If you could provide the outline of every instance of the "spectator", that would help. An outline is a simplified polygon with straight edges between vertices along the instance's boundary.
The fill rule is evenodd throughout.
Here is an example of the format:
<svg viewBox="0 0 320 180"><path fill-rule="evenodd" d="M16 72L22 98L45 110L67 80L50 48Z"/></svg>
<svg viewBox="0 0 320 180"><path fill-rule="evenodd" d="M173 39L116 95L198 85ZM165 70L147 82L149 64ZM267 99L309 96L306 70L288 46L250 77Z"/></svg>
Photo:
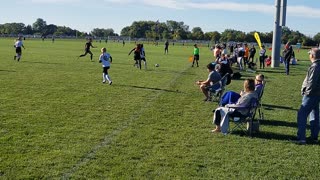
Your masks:
<svg viewBox="0 0 320 180"><path fill-rule="evenodd" d="M250 62L251 59L251 62L254 62L254 58L256 53L256 49L254 45L253 44L249 51L249 57L248 61ZM257 63L256 61L255 63Z"/></svg>
<svg viewBox="0 0 320 180"><path fill-rule="evenodd" d="M289 75L289 71L290 61L293 53L293 49L289 41L285 46L284 51L283 49L283 54L285 67L286 75Z"/></svg>
<svg viewBox="0 0 320 180"><path fill-rule="evenodd" d="M297 139L295 142L299 144L306 144L306 125L308 116L310 115L309 119L310 123L311 135L311 139L314 143L318 143L319 125L319 113L320 91L320 49L312 48L309 52L309 58L312 64L309 68L306 76L303 82L301 92L302 96L302 103L298 112L297 117L298 128L297 135Z"/></svg>
<svg viewBox="0 0 320 180"><path fill-rule="evenodd" d="M217 72L216 72L215 68L216 64L214 63L210 63L207 65L207 69L209 73L207 80L204 81L200 80L196 82L197 86L198 84L201 90L205 96L204 102L205 101L211 101L211 100L208 93L210 88L213 89L217 89L221 86L218 84L217 83L221 78L220 74Z"/></svg>
<svg viewBox="0 0 320 180"><path fill-rule="evenodd" d="M229 119L229 115L231 114L236 116L239 115L244 115L248 113L248 109L246 109L236 110L237 107L249 107L250 103L251 103L252 99L258 99L258 96L254 90L255 88L255 84L253 79L246 79L244 82L244 91L241 96L238 100L236 104L228 104L223 107L218 107L214 112L213 120L213 124L215 124L215 129L211 131L214 132L221 132L225 134L227 133L228 129Z"/></svg>

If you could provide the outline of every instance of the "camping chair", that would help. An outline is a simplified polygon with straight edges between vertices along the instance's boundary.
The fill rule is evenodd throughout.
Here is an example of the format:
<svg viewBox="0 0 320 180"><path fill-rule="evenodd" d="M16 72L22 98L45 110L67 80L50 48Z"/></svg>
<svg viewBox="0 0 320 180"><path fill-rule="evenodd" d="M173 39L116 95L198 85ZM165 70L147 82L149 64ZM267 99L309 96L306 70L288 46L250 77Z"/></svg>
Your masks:
<svg viewBox="0 0 320 180"><path fill-rule="evenodd" d="M222 94L224 93L228 78L229 74L227 73L215 84L219 84L219 88L217 89L209 88L209 92L208 90L209 96L212 100L213 101L218 101L216 102L220 103Z"/></svg>
<svg viewBox="0 0 320 180"><path fill-rule="evenodd" d="M236 132L234 131L239 130L243 132L247 135L249 134L252 137L254 122L255 114L259 104L259 100L254 98L255 99L252 99L249 106L247 107L237 107L234 109L239 110L246 109L249 111L244 115L243 115L239 113L231 113L229 116L230 119L229 122L233 122L234 123L234 127L230 130L230 125L229 128L229 133Z"/></svg>

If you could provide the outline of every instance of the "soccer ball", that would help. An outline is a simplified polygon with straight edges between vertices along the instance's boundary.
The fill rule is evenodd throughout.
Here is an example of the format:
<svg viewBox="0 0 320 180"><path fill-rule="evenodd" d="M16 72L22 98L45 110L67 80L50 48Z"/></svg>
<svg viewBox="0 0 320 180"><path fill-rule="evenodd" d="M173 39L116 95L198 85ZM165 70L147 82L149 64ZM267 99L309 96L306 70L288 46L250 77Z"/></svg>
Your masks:
<svg viewBox="0 0 320 180"><path fill-rule="evenodd" d="M155 67L159 67L159 64L155 64Z"/></svg>

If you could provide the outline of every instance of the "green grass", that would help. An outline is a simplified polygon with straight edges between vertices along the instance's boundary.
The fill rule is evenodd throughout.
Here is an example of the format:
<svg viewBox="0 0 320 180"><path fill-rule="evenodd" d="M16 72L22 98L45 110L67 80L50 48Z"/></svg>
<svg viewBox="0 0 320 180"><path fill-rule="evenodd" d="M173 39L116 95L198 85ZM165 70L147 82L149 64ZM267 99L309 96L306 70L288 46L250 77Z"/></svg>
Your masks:
<svg viewBox="0 0 320 180"><path fill-rule="evenodd" d="M264 107L265 121L261 122L260 133L251 138L237 134L223 135L209 133L212 128L212 109L217 108L217 103L202 103L203 96L194 81L208 77L205 65L214 58L207 47L200 48L200 68L191 68L187 58L192 54L192 46L169 46L169 55L163 55L164 47L145 44L148 64L148 71L133 68L132 56L127 54L135 45L127 43L124 48L121 43L93 43L99 48L93 49L94 62L90 62L89 56L76 60L76 56L83 53L84 40L57 40L53 43L39 40L26 40L22 58L20 63L13 60L14 51L12 39L0 39L0 86L0 179L166 179L318 179L320 175L319 164L320 160L319 145L299 146L287 141L296 135L296 115L301 101L300 88L310 62L305 50L296 54L300 65L292 66L290 76L284 75L284 68L267 68L260 72L265 74L267 83L263 99ZM102 83L101 66L97 59L103 46L107 47L114 61L109 72L113 82L111 86ZM226 89L240 91L243 80L233 81ZM243 78L254 77L253 73L243 73ZM153 67L156 63L160 64L159 68Z"/></svg>

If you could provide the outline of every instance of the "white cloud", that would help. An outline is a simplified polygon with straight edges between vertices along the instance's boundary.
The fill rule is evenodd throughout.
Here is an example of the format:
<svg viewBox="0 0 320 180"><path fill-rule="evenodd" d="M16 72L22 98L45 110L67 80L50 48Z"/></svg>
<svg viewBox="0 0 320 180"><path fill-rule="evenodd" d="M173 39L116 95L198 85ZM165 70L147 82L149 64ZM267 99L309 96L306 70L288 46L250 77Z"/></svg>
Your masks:
<svg viewBox="0 0 320 180"><path fill-rule="evenodd" d="M313 8L304 6L288 6L287 10L287 14L289 14L291 16L301 17L316 18L320 18L320 9Z"/></svg>
<svg viewBox="0 0 320 180"><path fill-rule="evenodd" d="M217 10L233 11L238 12L250 12L269 13L273 13L273 9L274 7L273 5L261 4L252 4L254 3L248 4L242 3L222 2L216 2L214 3L186 3L186 7L192 8L194 9L198 9Z"/></svg>
<svg viewBox="0 0 320 180"><path fill-rule="evenodd" d="M165 7L165 8L178 9L184 9L184 5L180 2L179 2L176 0L143 0L142 2L145 4L152 6Z"/></svg>
<svg viewBox="0 0 320 180"><path fill-rule="evenodd" d="M81 0L31 0L31 2L36 3L71 3L78 2Z"/></svg>
<svg viewBox="0 0 320 180"><path fill-rule="evenodd" d="M112 3L131 4L135 3L140 5L138 6L145 6L143 5L149 6L165 8L174 9L195 9L216 10L220 10L236 12L251 12L269 14L274 14L274 10L275 8L274 4L250 3L225 2L221 1L216 1L207 3L195 2L195 0L103 0L106 2ZM287 8L287 16L301 17L314 18L320 18L320 9L318 9L301 5L302 6L290 6L290 4ZM41 0L44 1L64 1L62 0ZM40 0L32 0L35 1L42 1ZM68 0L71 1L73 0Z"/></svg>

